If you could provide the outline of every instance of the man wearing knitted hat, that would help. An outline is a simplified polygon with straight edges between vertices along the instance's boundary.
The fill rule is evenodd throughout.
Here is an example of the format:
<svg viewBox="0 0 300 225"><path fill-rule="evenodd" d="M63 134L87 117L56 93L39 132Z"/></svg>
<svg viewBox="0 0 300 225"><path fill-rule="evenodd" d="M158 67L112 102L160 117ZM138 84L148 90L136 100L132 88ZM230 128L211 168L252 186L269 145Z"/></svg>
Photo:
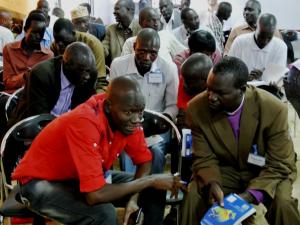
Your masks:
<svg viewBox="0 0 300 225"><path fill-rule="evenodd" d="M92 23L90 22L90 18L89 13L87 8L83 6L79 6L77 7L71 11L71 14L72 22L75 28L75 30L82 32L86 32L91 34L98 38L101 42L104 39L105 35L105 26L100 24Z"/></svg>

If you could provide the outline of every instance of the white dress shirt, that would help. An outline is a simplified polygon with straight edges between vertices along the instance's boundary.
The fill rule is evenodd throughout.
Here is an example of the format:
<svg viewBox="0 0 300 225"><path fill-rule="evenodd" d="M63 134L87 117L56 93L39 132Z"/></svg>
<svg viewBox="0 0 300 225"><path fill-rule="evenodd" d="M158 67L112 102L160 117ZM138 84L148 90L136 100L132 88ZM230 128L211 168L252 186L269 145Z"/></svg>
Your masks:
<svg viewBox="0 0 300 225"><path fill-rule="evenodd" d="M253 33L243 34L238 36L234 41L228 53L229 56L233 56L239 58L245 62L250 73L253 69L258 69L262 71L270 64L276 64L279 66L286 67L287 59L287 47L285 43L280 39L274 36L271 41L262 49L258 47L254 39L254 31Z"/></svg>
<svg viewBox="0 0 300 225"><path fill-rule="evenodd" d="M12 32L7 28L2 26L0 26L0 61L2 61L2 53L4 52L2 52L5 45L9 43L14 41L14 37Z"/></svg>
<svg viewBox="0 0 300 225"><path fill-rule="evenodd" d="M159 112L166 113L173 118L175 118L178 112L176 104L177 104L177 100L178 86L179 82L176 65L172 62L167 61L159 56L157 58L152 64L150 71L143 76L139 74L135 62L135 56L136 55L132 54L127 55L115 58L111 64L110 81L119 76L126 75L130 75L134 76L140 85L145 99L146 105L146 109L148 109Z"/></svg>
<svg viewBox="0 0 300 225"><path fill-rule="evenodd" d="M172 61L173 57L187 49L184 45L180 43L172 33L166 30L162 30L158 32L158 34L160 38L160 48L158 53L160 57L161 57L168 61ZM136 36L129 38L124 43L122 51L121 56L130 54L134 53L134 49L133 46L136 40Z"/></svg>
<svg viewBox="0 0 300 225"><path fill-rule="evenodd" d="M181 25L181 26L173 30L173 33L174 35L177 39L179 41L185 46L188 47L188 39L190 36L190 35L186 29L184 25ZM192 32L200 31L198 30L203 30L209 32L214 37L215 41L217 41L216 40L215 36L213 32L209 27L202 25L200 25L198 29Z"/></svg>

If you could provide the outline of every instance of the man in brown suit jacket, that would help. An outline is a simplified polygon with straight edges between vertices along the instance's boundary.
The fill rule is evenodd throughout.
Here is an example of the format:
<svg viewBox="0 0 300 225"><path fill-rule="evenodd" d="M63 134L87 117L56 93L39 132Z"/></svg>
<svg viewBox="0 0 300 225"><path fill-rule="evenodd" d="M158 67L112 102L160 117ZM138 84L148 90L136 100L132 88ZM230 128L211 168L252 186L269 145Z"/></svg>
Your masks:
<svg viewBox="0 0 300 225"><path fill-rule="evenodd" d="M121 55L123 46L125 42L129 37L136 36L141 29L141 28L138 22L134 17L135 5L133 0L118 0L114 7L114 15L117 23L107 26L105 39L103 41L104 50L106 58L106 65L110 65L113 59Z"/></svg>
<svg viewBox="0 0 300 225"><path fill-rule="evenodd" d="M287 108L284 104L267 92L246 85L248 73L247 66L240 59L233 57L225 57L217 64L209 74L207 82L207 90L190 101L187 112L188 123L192 130L194 163L193 164L193 180L190 184L190 191L187 195L184 203L182 219L182 225L194 225L198 224L208 208L214 201L223 206L223 197L230 193L236 193L253 205L263 204L267 209L266 218L269 224L279 225L300 224L297 200L291 197L293 182L296 178L295 154L292 141L289 134L287 116Z"/></svg>

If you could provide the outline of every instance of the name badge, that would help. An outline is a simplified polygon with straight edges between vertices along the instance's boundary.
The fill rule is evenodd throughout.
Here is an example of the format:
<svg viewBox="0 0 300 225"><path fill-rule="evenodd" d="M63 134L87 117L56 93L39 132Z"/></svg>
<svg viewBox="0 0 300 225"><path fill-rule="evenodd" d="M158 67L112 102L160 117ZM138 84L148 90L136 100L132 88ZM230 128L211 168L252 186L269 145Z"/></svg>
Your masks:
<svg viewBox="0 0 300 225"><path fill-rule="evenodd" d="M252 148L251 154L250 152L249 154L247 162L254 165L262 167L265 166L265 161L266 161L265 157L258 155L257 145L253 145Z"/></svg>
<svg viewBox="0 0 300 225"><path fill-rule="evenodd" d="M162 83L162 73L160 72L156 72L154 73L150 73L149 76L149 83L153 83L157 84Z"/></svg>

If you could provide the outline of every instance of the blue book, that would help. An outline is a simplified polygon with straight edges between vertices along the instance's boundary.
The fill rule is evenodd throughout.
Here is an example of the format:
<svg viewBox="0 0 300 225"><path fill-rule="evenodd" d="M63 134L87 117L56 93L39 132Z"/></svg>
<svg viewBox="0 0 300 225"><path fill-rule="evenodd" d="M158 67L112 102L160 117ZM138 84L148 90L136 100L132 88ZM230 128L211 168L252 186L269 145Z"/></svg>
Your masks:
<svg viewBox="0 0 300 225"><path fill-rule="evenodd" d="M202 225L236 225L241 224L241 222L256 212L255 208L253 206L236 194L228 194L224 199L224 207L219 206L216 202L205 214L200 223Z"/></svg>

